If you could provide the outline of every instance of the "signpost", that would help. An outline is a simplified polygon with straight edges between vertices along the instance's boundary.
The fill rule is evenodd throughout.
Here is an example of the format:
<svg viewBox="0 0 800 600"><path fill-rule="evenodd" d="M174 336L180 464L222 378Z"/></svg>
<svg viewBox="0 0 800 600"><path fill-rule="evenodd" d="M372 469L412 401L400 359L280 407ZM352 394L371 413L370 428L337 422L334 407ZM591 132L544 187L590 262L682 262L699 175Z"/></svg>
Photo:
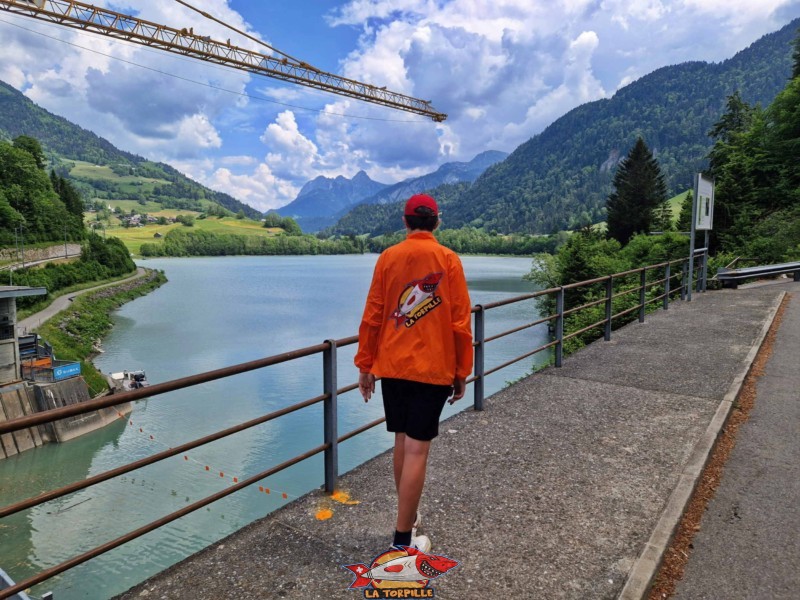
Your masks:
<svg viewBox="0 0 800 600"><path fill-rule="evenodd" d="M699 172L695 177L690 240L689 275L687 289L687 300L691 302L692 285L694 273L694 256L696 248L696 231L705 231L702 265L698 273L697 292L706 290L709 237L709 232L712 228L713 222L714 198L714 179Z"/></svg>

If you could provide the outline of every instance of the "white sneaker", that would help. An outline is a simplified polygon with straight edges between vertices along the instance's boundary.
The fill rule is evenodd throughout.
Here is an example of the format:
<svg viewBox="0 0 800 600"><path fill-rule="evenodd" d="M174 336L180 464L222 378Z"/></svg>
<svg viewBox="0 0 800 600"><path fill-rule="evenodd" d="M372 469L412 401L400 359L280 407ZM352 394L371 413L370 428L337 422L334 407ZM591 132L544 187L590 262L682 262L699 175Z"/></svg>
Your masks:
<svg viewBox="0 0 800 600"><path fill-rule="evenodd" d="M415 522L413 523L412 530L412 538L417 537L417 529L421 526L422 522L421 514L417 510Z"/></svg>
<svg viewBox="0 0 800 600"><path fill-rule="evenodd" d="M429 538L423 534L419 536L412 537L411 543L411 547L415 548L426 554L430 552L431 548L431 542Z"/></svg>

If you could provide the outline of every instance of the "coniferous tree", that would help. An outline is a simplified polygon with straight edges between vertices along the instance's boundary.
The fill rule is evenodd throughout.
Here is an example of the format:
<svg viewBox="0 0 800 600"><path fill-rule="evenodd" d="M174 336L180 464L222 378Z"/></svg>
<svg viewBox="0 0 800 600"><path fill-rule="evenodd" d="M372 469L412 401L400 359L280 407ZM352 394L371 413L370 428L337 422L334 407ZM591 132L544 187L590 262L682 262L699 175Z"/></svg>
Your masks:
<svg viewBox="0 0 800 600"><path fill-rule="evenodd" d="M682 203L677 225L677 231L682 232L690 232L691 228L693 201L693 192L690 190L687 194Z"/></svg>
<svg viewBox="0 0 800 600"><path fill-rule="evenodd" d="M792 78L800 77L800 28L798 34L793 43L794 51L792 56L793 60Z"/></svg>
<svg viewBox="0 0 800 600"><path fill-rule="evenodd" d="M672 208L669 201L665 201L656 208L653 214L652 230L656 231L665 232L674 230Z"/></svg>
<svg viewBox="0 0 800 600"><path fill-rule="evenodd" d="M14 147L28 152L34 158L36 165L39 169L44 169L45 165L45 160L42 148L38 140L32 137L24 135L20 135L13 139L13 145Z"/></svg>
<svg viewBox="0 0 800 600"><path fill-rule="evenodd" d="M641 137L640 137L626 158L620 163L613 181L614 190L607 199L608 229L608 237L618 240L622 245L626 244L635 233L650 231L653 218L653 210L666 200L666 183L657 162Z"/></svg>

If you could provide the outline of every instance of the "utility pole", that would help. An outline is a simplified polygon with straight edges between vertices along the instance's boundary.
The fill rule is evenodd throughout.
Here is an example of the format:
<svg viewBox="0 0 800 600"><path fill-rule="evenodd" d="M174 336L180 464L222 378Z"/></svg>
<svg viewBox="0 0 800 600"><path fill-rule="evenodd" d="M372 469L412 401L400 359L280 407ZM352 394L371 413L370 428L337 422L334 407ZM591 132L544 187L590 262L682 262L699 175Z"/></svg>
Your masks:
<svg viewBox="0 0 800 600"><path fill-rule="evenodd" d="M67 226L65 222L64 227L64 241L65 255L65 259L68 258L67 241Z"/></svg>
<svg viewBox="0 0 800 600"><path fill-rule="evenodd" d="M24 252L24 233L23 235L24 226L20 224L19 229L19 237L21 249L21 258L22 268L24 269L25 267Z"/></svg>

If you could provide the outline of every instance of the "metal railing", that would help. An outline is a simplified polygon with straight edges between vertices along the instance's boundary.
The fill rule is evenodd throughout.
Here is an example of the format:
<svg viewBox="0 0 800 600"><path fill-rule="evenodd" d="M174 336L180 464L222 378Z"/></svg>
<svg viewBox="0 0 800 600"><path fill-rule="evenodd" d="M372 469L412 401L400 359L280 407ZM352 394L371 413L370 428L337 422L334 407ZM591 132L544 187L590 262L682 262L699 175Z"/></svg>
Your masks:
<svg viewBox="0 0 800 600"><path fill-rule="evenodd" d="M668 309L671 296L679 295L681 300L687 299L694 283L695 263L700 260L697 280L698 290L704 289L702 272L706 257L702 248L693 259L678 259L590 280L544 290L474 307L474 375L466 381L473 384L473 405L475 410L483 411L485 402L485 383L488 376L543 351L553 349L555 367L561 367L567 342L574 339L600 337L610 341L614 323L621 325L637 318L642 323L649 308L657 309L659 300L663 309ZM322 355L323 387L321 394L242 423L56 489L51 490L0 508L0 519L78 491L320 403L323 407L323 443L268 469L237 482L223 490L199 500L148 524L52 567L0 592L0 600L5 599L243 489L255 484L317 454L324 453L324 490L331 494L336 488L339 467L338 445L383 423L385 418L376 419L342 435L338 431L338 396L359 388L357 383L338 388L337 349L357 343L356 335L264 358L153 385L14 419L0 424L0 435L109 407L147 398L314 355ZM489 310L524 301L549 298L555 309L552 313L506 331L485 337L486 314ZM553 335L550 341L502 364L486 369L486 345L505 337L546 323ZM602 319L565 334L565 326L572 316L602 306ZM574 307L571 302L579 289L588 290L599 296ZM658 273L658 279L648 280L648 274ZM639 294L631 306L631 294ZM630 278L639 279L631 288ZM616 291L615 283L626 287ZM678 285L672 286L677 277Z"/></svg>

